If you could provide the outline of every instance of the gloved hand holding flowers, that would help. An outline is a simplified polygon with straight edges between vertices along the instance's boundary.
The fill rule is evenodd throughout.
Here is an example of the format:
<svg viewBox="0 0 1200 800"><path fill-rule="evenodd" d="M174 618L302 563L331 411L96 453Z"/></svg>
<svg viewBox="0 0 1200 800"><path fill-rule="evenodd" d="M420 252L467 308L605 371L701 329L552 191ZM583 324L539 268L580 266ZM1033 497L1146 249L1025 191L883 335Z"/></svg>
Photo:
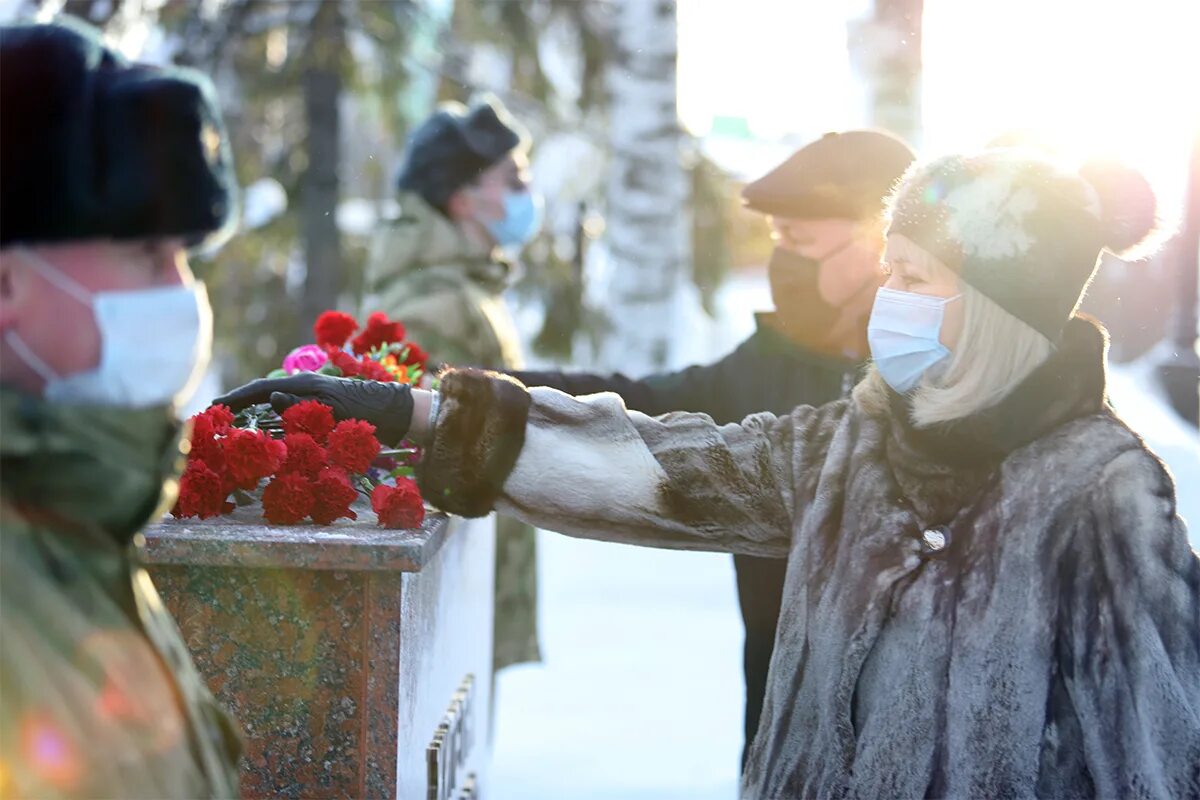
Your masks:
<svg viewBox="0 0 1200 800"><path fill-rule="evenodd" d="M358 518L351 506L360 493L369 497L382 526L396 528L419 527L424 515L424 505L411 475L418 451L401 443L413 409L409 383L421 380L427 356L416 344L404 341L404 325L373 313L364 331L351 339L358 326L351 316L337 312L325 312L314 327L317 343L297 348L284 359L282 368L217 400L216 404L192 419L192 449L173 513L176 517L213 517L252 502L259 491L265 519L274 524L298 524L308 519L325 526L340 518Z"/></svg>

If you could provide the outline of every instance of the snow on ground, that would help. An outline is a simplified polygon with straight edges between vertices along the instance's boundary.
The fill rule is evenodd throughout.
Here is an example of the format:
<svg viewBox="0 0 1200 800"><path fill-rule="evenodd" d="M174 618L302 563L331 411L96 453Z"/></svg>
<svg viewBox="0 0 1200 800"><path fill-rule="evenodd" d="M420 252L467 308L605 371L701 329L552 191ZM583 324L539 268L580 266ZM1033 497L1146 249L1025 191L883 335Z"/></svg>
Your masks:
<svg viewBox="0 0 1200 800"><path fill-rule="evenodd" d="M593 542L539 532L540 617L544 664L513 667L497 676L497 717L488 796L501 800L732 800L736 798L742 722L741 637L731 556L675 552Z"/></svg>

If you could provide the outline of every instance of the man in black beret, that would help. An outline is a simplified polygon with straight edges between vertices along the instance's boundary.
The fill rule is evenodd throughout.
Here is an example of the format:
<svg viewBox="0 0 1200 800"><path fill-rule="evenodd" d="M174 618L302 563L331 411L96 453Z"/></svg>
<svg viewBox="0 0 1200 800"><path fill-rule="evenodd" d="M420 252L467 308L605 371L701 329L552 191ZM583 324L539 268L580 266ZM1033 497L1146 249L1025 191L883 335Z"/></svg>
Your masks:
<svg viewBox="0 0 1200 800"><path fill-rule="evenodd" d="M519 339L502 295L512 276L511 258L540 230L541 202L530 189L526 155L528 135L495 98L487 98L468 107L454 103L443 105L411 134L398 180L400 214L377 231L367 266L364 313L381 310L404 323L411 339L426 349L435 362L475 365L495 369L516 369L522 364ZM534 529L504 517L497 522L495 643L494 668L540 659L536 622L536 549Z"/></svg>
<svg viewBox="0 0 1200 800"><path fill-rule="evenodd" d="M0 795L27 797L236 797L238 790L237 763L240 747L235 729L194 668L184 642L138 559L139 528L173 504L186 445L176 408L194 385L210 353L211 313L204 290L188 269L188 248L216 246L236 220L236 184L221 116L209 80L193 72L131 64L101 43L97 30L64 22L0 27L0 587Z"/></svg>
<svg viewBox="0 0 1200 800"><path fill-rule="evenodd" d="M848 394L869 351L865 332L874 297L883 277L879 265L884 246L882 213L888 193L914 159L913 151L897 137L879 131L861 130L829 134L801 148L779 166L743 189L745 206L768 215L776 245L767 268L774 311L756 314L757 331L719 362L633 380L623 375L518 371L510 373L529 386L546 385L577 395L608 391L619 393L628 407L654 416L673 411L704 412L720 423L735 423L756 412L789 413L796 405L823 405ZM743 654L746 696L744 724L746 748L757 731L779 616L786 566L785 560L734 555L740 607L746 630Z"/></svg>

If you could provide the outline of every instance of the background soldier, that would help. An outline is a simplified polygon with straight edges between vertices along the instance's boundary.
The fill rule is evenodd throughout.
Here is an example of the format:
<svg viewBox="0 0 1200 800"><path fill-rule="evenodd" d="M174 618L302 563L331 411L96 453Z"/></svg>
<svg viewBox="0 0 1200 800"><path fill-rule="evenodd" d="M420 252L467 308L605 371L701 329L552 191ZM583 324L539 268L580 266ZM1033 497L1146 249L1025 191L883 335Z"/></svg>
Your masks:
<svg viewBox="0 0 1200 800"><path fill-rule="evenodd" d="M527 136L497 100L489 100L467 108L455 103L443 106L413 132L398 180L400 215L377 232L367 268L365 313L379 310L404 323L412 339L428 351L434 361L513 370L521 365L520 341L502 295L512 276L511 256L538 233L541 220L540 202L529 189L526 158ZM497 520L494 659L495 669L540 659L537 634L536 538L534 529L510 518Z"/></svg>

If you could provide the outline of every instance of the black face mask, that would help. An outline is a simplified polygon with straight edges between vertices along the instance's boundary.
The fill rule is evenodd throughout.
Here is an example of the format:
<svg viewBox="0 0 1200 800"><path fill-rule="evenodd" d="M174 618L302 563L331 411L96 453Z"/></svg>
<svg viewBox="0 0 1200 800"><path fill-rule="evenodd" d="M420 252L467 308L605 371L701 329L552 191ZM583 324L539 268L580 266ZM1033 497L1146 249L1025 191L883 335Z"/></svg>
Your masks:
<svg viewBox="0 0 1200 800"><path fill-rule="evenodd" d="M823 331L827 332L838 316L838 310L824 302L819 293L819 273L822 261L803 256L777 246L773 251L768 264L768 278L772 297L780 321L790 333L808 338Z"/></svg>

